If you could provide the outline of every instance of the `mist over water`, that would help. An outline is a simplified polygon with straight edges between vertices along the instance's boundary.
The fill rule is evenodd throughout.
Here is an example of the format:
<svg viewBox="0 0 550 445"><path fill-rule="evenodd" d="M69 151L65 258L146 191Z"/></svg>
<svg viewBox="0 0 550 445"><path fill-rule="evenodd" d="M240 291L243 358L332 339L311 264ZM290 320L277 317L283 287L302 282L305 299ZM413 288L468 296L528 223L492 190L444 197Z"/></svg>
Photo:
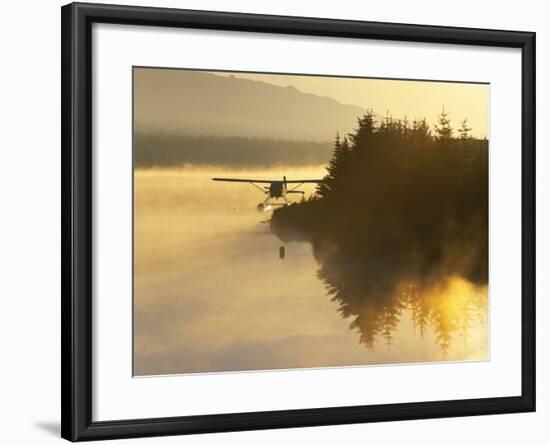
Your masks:
<svg viewBox="0 0 550 445"><path fill-rule="evenodd" d="M163 169L139 169L135 171L134 298L134 371L136 375L147 375L336 366L452 360L478 360L487 358L486 287L479 288L458 279L435 284L422 301L438 309L444 322L456 327L447 331L450 336L448 347L442 350L438 326L429 323L418 327L418 301L411 297L413 291L409 286L388 313L400 315L394 319L391 344L382 335L365 345L361 338L364 333L356 312L346 314L332 297L335 291L326 285L309 242L283 242L269 230L270 212L258 213L255 206L265 197L249 184L212 182L214 176L277 179L305 179L325 176L324 166L268 168L260 171L211 167L187 167ZM286 254L284 260L279 257L279 249L284 243ZM303 186L306 193L312 193L315 186Z"/></svg>

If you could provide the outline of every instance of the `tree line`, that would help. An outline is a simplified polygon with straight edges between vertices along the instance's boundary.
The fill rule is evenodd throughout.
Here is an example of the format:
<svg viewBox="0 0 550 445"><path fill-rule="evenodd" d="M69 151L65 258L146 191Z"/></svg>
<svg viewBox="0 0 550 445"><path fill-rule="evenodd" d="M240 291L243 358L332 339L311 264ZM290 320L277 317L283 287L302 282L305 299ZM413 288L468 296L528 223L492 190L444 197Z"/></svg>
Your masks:
<svg viewBox="0 0 550 445"><path fill-rule="evenodd" d="M134 136L134 162L136 168L161 167L173 167L187 164L204 165L219 165L239 167L244 166L252 166L256 167L280 165L314 165L325 164L330 157L332 148L330 142L299 141L293 140L238 137L208 136L196 136L181 134L137 133Z"/></svg>

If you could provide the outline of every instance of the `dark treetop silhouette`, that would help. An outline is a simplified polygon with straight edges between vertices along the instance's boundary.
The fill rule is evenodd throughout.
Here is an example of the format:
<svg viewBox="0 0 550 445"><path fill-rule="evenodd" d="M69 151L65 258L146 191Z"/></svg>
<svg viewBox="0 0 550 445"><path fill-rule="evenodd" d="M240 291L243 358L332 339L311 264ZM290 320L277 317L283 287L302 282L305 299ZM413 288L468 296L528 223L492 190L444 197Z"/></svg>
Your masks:
<svg viewBox="0 0 550 445"><path fill-rule="evenodd" d="M359 330L361 342L371 348L381 336L389 345L404 309L408 309L421 335L430 324L443 353L447 350L454 336L466 337L472 318L486 314L488 271L488 141L470 137L467 122L463 121L456 138L447 114L442 112L433 134L425 120L395 120L388 116L377 125L372 112L368 112L359 120L355 132L342 139L337 135L326 176L317 188L317 194L302 202L275 210L271 220L271 229L283 240L309 240L320 267L318 275L325 283L329 295L339 303L341 315L352 318L351 328ZM463 286L450 286L454 282Z"/></svg>

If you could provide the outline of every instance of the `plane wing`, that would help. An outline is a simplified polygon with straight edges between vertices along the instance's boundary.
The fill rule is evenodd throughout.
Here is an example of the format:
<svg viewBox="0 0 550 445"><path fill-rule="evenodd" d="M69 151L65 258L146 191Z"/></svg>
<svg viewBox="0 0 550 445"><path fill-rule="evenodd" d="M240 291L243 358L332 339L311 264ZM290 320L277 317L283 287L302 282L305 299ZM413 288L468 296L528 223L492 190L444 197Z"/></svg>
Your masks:
<svg viewBox="0 0 550 445"><path fill-rule="evenodd" d="M268 183L270 184L274 182L298 183L319 183L324 181L321 179L317 179L295 180L271 180L247 179L225 178L212 178L213 181L237 182L256 183Z"/></svg>
<svg viewBox="0 0 550 445"><path fill-rule="evenodd" d="M278 182L276 181L266 180L246 179L225 178L212 178L213 181L237 182L256 183L267 183Z"/></svg>
<svg viewBox="0 0 550 445"><path fill-rule="evenodd" d="M305 180L287 180L283 182L290 183L319 183L324 181L321 179L307 179Z"/></svg>

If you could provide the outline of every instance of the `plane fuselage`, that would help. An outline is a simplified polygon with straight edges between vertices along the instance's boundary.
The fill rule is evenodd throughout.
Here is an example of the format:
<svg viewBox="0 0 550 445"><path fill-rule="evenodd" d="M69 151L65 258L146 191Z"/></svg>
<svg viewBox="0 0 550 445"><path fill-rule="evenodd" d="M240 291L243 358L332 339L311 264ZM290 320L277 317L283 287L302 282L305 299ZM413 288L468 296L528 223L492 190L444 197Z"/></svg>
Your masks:
<svg viewBox="0 0 550 445"><path fill-rule="evenodd" d="M285 192L284 188L284 183L281 181L274 181L273 183L272 181L269 187L269 195L274 198L282 198Z"/></svg>

